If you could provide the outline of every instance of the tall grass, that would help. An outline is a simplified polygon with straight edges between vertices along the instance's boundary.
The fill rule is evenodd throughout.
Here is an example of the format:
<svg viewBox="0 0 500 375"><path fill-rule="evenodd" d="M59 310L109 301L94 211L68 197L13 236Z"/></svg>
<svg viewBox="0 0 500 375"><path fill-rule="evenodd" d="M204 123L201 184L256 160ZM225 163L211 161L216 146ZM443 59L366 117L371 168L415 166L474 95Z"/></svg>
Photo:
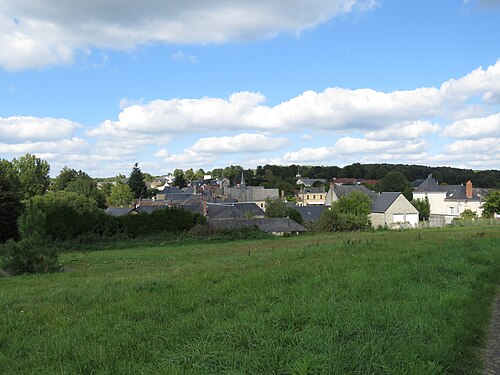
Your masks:
<svg viewBox="0 0 500 375"><path fill-rule="evenodd" d="M52 275L0 278L0 374L386 374L480 374L481 363L477 352L482 343L495 287L500 280L500 227L476 227L411 231L321 235L290 238L228 241L224 243L192 243L96 252L62 254L65 265L75 271Z"/></svg>

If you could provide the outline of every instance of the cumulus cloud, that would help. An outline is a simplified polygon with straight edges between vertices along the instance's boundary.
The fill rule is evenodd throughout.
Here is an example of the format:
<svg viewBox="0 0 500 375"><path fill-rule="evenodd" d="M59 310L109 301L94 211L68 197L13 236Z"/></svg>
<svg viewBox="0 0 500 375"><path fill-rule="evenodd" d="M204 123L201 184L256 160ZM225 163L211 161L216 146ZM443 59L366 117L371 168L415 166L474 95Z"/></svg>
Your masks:
<svg viewBox="0 0 500 375"><path fill-rule="evenodd" d="M362 138L345 137L338 140L333 146L321 147L309 147L303 148L297 151L284 153L283 161L287 163L319 163L323 162L330 163L334 162L338 157L353 155L361 156L367 154L381 153L392 154L411 154L423 152L428 144L423 141L382 141L370 140Z"/></svg>
<svg viewBox="0 0 500 375"><path fill-rule="evenodd" d="M0 153L9 154L14 154L18 155L28 153L35 154L52 153L56 153L60 155L63 155L87 151L88 143L83 139L74 137L74 138L56 141L38 142L12 143L0 143Z"/></svg>
<svg viewBox="0 0 500 375"><path fill-rule="evenodd" d="M119 0L74 2L50 0L0 0L0 65L8 69L20 69L42 67L47 65L71 63L76 50L89 50L93 48L129 49L142 44L155 42L168 43L217 43L245 41L271 37L282 32L298 32L325 22L338 15L369 10L377 6L378 2L374 0L293 0L285 2L260 0L202 1L148 0L140 2L129 0Z"/></svg>
<svg viewBox="0 0 500 375"><path fill-rule="evenodd" d="M500 138L496 137L490 137L477 140L467 140L459 141L446 145L443 150L446 153L457 155L464 155L471 154L475 155L479 154L488 155L496 155L498 158L499 150Z"/></svg>
<svg viewBox="0 0 500 375"><path fill-rule="evenodd" d="M72 137L77 128L81 127L79 124L65 119L47 118L40 118L25 116L15 116L4 118L0 117L0 139L4 142L42 141L52 141Z"/></svg>
<svg viewBox="0 0 500 375"><path fill-rule="evenodd" d="M174 134L178 133L209 132L216 130L246 131L251 130L263 132L283 133L303 129L345 131L357 130L370 132L368 138L377 139L396 137L404 139L424 136L438 130L437 125L431 123L432 118L441 117L455 119L485 110L483 106L467 104L469 100L479 95L485 100L500 95L500 61L486 69L479 68L462 78L446 81L439 87L426 87L403 91L383 92L370 89L351 90L337 87L329 88L321 92L307 91L297 96L274 106L265 106L265 96L259 93L247 92L234 93L228 99L207 97L196 99L159 99L148 103L131 105L123 109L116 121L108 120L91 131L91 135L102 135L126 137L135 134ZM399 136L395 133L397 127L401 130Z"/></svg>
<svg viewBox="0 0 500 375"><path fill-rule="evenodd" d="M416 121L409 123L400 123L389 126L386 128L374 131L367 132L365 135L367 139L379 140L408 139L414 139L419 138L438 132L441 128L439 125L433 124L429 121Z"/></svg>
<svg viewBox="0 0 500 375"><path fill-rule="evenodd" d="M480 118L471 118L457 121L443 130L442 135L455 138L466 138L471 139L484 138L494 136L498 136L500 133L500 113L489 116Z"/></svg>
<svg viewBox="0 0 500 375"><path fill-rule="evenodd" d="M288 140L285 138L273 138L265 136L261 134L252 134L245 133L234 136L217 137L203 138L198 140L191 148L199 152L210 153L253 153L276 150L288 144Z"/></svg>

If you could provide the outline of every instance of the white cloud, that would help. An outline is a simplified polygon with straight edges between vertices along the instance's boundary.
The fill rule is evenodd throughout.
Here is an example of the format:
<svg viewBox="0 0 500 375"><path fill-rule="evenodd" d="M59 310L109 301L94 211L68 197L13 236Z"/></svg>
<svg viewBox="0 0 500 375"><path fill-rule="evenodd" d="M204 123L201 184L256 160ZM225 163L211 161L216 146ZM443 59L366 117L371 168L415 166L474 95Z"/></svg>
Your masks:
<svg viewBox="0 0 500 375"><path fill-rule="evenodd" d="M327 89L322 92L307 91L295 97L274 106L264 106L265 98L261 93L243 92L234 93L227 99L206 97L198 99L183 99L155 100L149 103L128 106L120 113L117 121L106 120L98 128L91 130L91 135L104 135L126 137L136 134L167 134L237 130L282 133L304 129L346 131L369 131L369 138L378 139L396 137L396 128L403 127L398 138L422 137L439 129L429 121L437 117L455 119L484 111L484 104L466 104L468 100L476 96L495 95L500 92L500 61L484 70L480 67L461 79L444 82L440 88L426 87L403 91L383 92L367 89L350 90L336 87Z"/></svg>
<svg viewBox="0 0 500 375"><path fill-rule="evenodd" d="M218 154L216 153L256 153L266 151L271 151L279 149L288 144L288 140L285 138L273 138L265 136L261 134L252 134L245 133L233 136L203 138L199 140L190 148L198 152Z"/></svg>
<svg viewBox="0 0 500 375"><path fill-rule="evenodd" d="M345 137L338 140L333 146L321 147L307 147L297 151L284 153L283 160L287 163L295 163L299 164L310 163L320 163L322 162L333 163L337 157L343 157L353 155L360 157L367 154L381 153L392 154L413 154L423 152L428 145L425 141L382 141L370 140L362 138Z"/></svg>
<svg viewBox="0 0 500 375"><path fill-rule="evenodd" d="M119 0L74 2L50 0L0 0L0 65L8 69L36 68L56 64L66 64L72 62L76 50L90 50L94 48L106 48L126 50L145 43L217 43L245 41L271 37L282 32L298 32L325 22L336 16L354 11L360 12L372 9L379 4L375 0L290 0L285 2L264 0L200 1L148 0L140 2L129 0Z"/></svg>
<svg viewBox="0 0 500 375"><path fill-rule="evenodd" d="M429 121L417 121L410 123L403 123L395 124L379 130L367 132L364 136L368 139L379 140L408 139L414 139L423 137L435 133L441 129L439 125L433 124Z"/></svg>
<svg viewBox="0 0 500 375"><path fill-rule="evenodd" d="M498 136L500 133L500 113L489 116L480 118L471 118L457 121L443 130L442 135L455 138L464 138L473 139L484 138L494 136Z"/></svg>
<svg viewBox="0 0 500 375"><path fill-rule="evenodd" d="M442 149L446 153L457 155L463 155L472 154L474 158L477 158L477 155L495 155L497 158L500 153L500 138L496 137L492 137L490 138L485 138L477 140L468 140L458 141L447 145Z"/></svg>
<svg viewBox="0 0 500 375"><path fill-rule="evenodd" d="M83 139L77 138L68 139L55 141L39 142L11 143L10 144L4 143L0 143L0 153L21 155L27 153L35 154L50 153L61 155L76 153L87 151L88 143Z"/></svg>
<svg viewBox="0 0 500 375"><path fill-rule="evenodd" d="M165 149L159 150L154 156L163 157L163 161L164 165L168 166L171 171L177 168L200 168L210 166L214 164L217 159L217 156L213 154L201 153L188 148L181 153L175 154L171 154Z"/></svg>
<svg viewBox="0 0 500 375"><path fill-rule="evenodd" d="M81 127L79 124L65 119L47 118L40 118L25 116L15 116L4 118L0 117L0 139L4 142L42 141L52 141L72 137L77 128Z"/></svg>

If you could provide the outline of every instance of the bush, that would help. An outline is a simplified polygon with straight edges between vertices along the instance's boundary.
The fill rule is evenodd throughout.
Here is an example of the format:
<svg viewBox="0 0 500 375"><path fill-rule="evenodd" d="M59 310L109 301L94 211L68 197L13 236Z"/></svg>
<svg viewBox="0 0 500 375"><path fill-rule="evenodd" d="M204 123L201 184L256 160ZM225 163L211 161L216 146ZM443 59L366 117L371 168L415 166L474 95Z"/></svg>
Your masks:
<svg viewBox="0 0 500 375"><path fill-rule="evenodd" d="M342 197L336 202L332 204L331 210L325 210L320 218L318 226L319 226L320 230L329 231L350 231L367 229L371 224L369 216L370 212L371 201L369 197L365 194L357 192L353 192L347 196Z"/></svg>
<svg viewBox="0 0 500 375"><path fill-rule="evenodd" d="M19 217L19 231L21 239L17 242L10 240L3 248L2 256L3 266L9 273L14 275L28 273L44 273L57 271L62 267L59 263L57 251L46 246L45 229L46 218L44 213L36 207L33 200L30 200L27 210Z"/></svg>

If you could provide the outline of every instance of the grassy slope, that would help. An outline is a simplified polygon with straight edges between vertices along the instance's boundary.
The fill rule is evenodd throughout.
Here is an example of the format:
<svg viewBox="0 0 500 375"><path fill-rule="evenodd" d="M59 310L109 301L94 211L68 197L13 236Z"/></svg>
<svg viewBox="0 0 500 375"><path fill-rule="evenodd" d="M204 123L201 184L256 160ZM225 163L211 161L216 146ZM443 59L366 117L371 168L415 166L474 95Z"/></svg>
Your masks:
<svg viewBox="0 0 500 375"><path fill-rule="evenodd" d="M238 374L242 373L274 374L390 374L477 373L480 366L476 348L481 345L495 285L500 281L500 227L483 227L417 231L308 236L282 239L168 246L85 253L68 253L63 256L66 266L75 268L76 272L41 276L27 276L0 279L0 373L130 374L151 373Z"/></svg>

